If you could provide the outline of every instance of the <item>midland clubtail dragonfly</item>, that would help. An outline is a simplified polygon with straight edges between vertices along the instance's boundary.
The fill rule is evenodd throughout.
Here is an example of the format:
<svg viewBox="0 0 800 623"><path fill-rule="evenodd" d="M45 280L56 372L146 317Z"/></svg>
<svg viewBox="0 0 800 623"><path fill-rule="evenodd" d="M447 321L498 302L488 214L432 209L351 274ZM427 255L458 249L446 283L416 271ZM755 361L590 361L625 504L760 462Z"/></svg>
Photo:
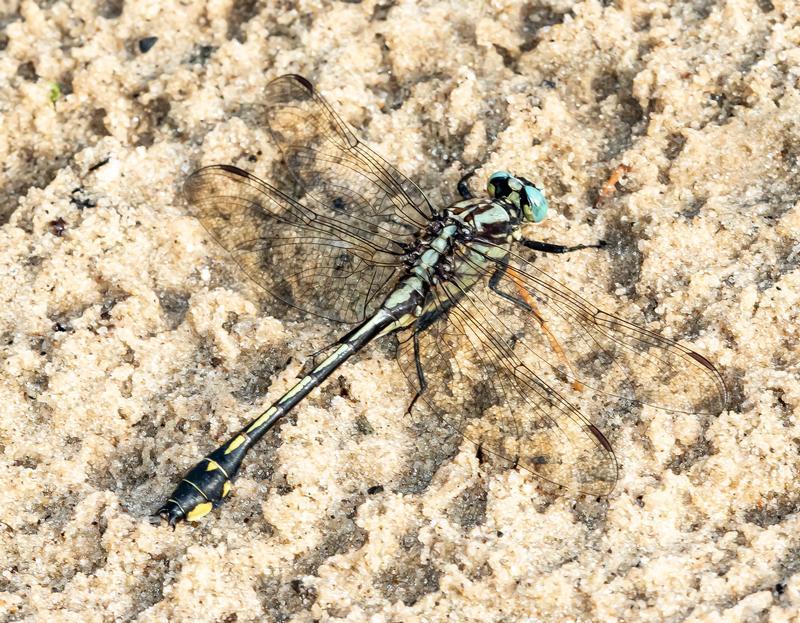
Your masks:
<svg viewBox="0 0 800 623"><path fill-rule="evenodd" d="M651 405L666 411L715 414L724 408L727 396L721 375L707 359L691 349L597 308L523 257L526 248L543 253L561 253L603 247L602 243L569 247L528 239L521 234L524 225L542 221L549 206L542 191L525 178L501 170L489 176L485 199L472 196L466 175L456 187L462 199L442 209L433 205L419 187L365 145L304 77L286 74L267 85L264 102L266 121L289 174L281 185L272 185L236 167L220 164L199 169L189 177L184 188L191 210L215 240L229 252L248 276L289 307L351 327L348 332L323 351L326 355L285 394L190 470L158 512L172 527L182 520L197 521L225 500L247 452L282 418L336 369L375 338L393 336L397 360L414 392L410 407L431 413L497 460L526 470L543 481L591 495L609 494L618 478L618 465L609 440L584 413L620 412L634 405Z"/></svg>

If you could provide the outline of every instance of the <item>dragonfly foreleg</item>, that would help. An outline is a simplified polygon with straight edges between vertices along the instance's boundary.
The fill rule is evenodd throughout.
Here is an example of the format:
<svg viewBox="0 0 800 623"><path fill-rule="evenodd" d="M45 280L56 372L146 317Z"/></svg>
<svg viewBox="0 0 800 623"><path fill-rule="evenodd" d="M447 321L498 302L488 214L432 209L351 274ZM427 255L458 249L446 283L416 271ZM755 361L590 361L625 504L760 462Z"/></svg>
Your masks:
<svg viewBox="0 0 800 623"><path fill-rule="evenodd" d="M465 200L474 198L474 196L470 190L468 184L470 178L474 175L478 168L471 168L461 177L457 185L457 190L460 196Z"/></svg>
<svg viewBox="0 0 800 623"><path fill-rule="evenodd" d="M545 253L555 253L559 254L586 249L596 248L598 249L606 247L608 242L601 240L594 244L582 244L570 246L549 243L533 240L521 239L521 244L528 248Z"/></svg>

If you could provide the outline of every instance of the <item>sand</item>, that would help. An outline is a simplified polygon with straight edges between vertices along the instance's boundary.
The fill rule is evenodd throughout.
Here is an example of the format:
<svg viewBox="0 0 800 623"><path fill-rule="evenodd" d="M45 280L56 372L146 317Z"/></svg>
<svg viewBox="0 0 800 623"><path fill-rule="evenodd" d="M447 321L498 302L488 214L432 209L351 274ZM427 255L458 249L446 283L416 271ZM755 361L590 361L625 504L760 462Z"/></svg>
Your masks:
<svg viewBox="0 0 800 623"><path fill-rule="evenodd" d="M134 2L8 2L0 10L0 592L0 621L792 621L800 617L799 336L800 282L800 9L794 0L517 2ZM188 212L179 190L188 173L202 164L231 163L257 172L274 153L264 127L246 115L269 80L288 71L309 77L365 139L441 204L453 200L461 172L476 166L475 191L496 168L517 171L544 186L552 203L549 218L534 230L538 239L569 244L608 240L605 250L536 259L539 265L593 300L700 351L721 368L731 395L727 410L712 418L640 408L606 423L622 471L609 498L546 494L524 471L485 469L472 444L415 426L403 415L411 395L387 345L377 345L342 368L250 456L229 503L197 524L181 524L175 532L148 519L187 469L294 382L307 356L343 332L333 323L284 316L263 292L246 281ZM600 189L619 164L630 168L598 203Z"/></svg>

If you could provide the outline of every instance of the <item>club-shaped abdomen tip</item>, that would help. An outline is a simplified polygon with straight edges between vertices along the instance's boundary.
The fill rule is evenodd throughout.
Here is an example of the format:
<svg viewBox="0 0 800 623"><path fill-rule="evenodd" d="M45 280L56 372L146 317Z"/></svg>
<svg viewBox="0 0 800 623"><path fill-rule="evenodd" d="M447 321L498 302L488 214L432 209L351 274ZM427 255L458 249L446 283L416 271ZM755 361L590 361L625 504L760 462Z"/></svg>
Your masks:
<svg viewBox="0 0 800 623"><path fill-rule="evenodd" d="M218 461L223 459L219 456L214 456L220 452L216 452L202 460L191 470L185 476L174 490L165 504L156 512L173 527L181 521L185 520L191 522L199 521L227 498L231 490L231 481L227 472ZM234 471L237 465L227 467Z"/></svg>
<svg viewBox="0 0 800 623"><path fill-rule="evenodd" d="M206 498L188 481L184 480L176 489L169 500L155 513L167 521L170 527L174 527L183 520L191 522L199 521L214 508L214 503Z"/></svg>
<svg viewBox="0 0 800 623"><path fill-rule="evenodd" d="M168 525L174 529L178 523L184 519L186 514L179 504L174 499L170 499L154 514L167 521Z"/></svg>

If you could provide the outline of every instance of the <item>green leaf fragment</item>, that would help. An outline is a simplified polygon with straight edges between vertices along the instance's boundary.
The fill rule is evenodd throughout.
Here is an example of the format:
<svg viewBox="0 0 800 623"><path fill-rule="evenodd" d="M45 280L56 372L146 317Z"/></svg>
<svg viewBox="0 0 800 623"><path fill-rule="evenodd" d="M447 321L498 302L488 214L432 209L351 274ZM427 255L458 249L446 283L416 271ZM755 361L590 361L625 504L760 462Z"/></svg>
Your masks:
<svg viewBox="0 0 800 623"><path fill-rule="evenodd" d="M49 90L49 98L50 102L54 105L60 99L61 95L61 89L59 84L55 82L51 82Z"/></svg>

